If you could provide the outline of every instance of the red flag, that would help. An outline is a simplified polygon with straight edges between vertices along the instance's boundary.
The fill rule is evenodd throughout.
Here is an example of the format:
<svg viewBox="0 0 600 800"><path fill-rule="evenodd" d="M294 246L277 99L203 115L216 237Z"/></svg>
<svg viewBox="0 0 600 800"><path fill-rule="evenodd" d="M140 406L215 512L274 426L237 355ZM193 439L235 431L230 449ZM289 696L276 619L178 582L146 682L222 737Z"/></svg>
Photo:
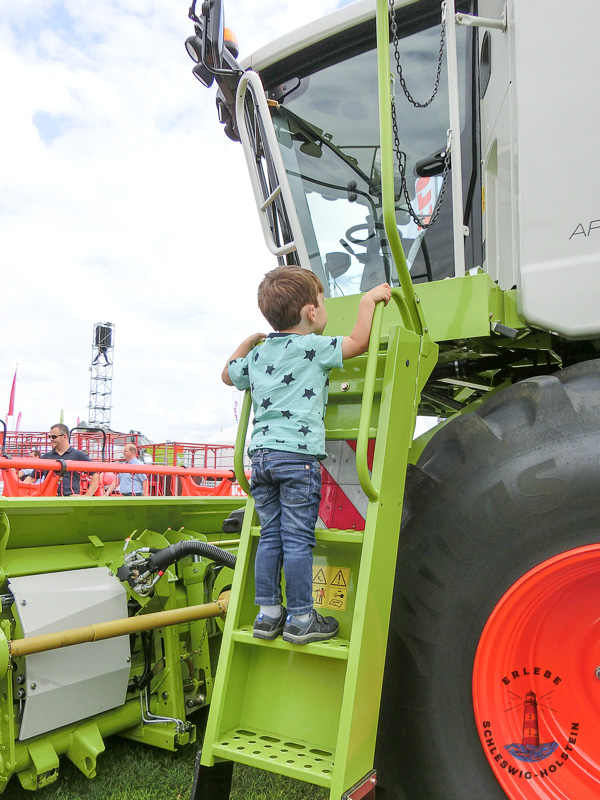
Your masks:
<svg viewBox="0 0 600 800"><path fill-rule="evenodd" d="M22 412L19 412L16 423L15 428L15 433L18 433L22 417Z"/></svg>
<svg viewBox="0 0 600 800"><path fill-rule="evenodd" d="M14 376L10 395L8 412L7 416L14 416L14 409L15 395L16 385L17 369L16 367Z"/></svg>

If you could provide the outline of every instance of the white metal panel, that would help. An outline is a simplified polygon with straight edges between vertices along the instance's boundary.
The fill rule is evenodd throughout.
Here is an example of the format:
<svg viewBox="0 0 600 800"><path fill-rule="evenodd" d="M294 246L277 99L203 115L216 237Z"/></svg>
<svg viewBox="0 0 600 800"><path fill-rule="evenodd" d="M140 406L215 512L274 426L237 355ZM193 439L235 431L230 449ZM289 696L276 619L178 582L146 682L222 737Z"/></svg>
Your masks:
<svg viewBox="0 0 600 800"><path fill-rule="evenodd" d="M600 334L600 305L598 301L600 286L600 164L596 151L600 118L600 94L597 88L598 64L597 40L600 27L600 1L580 0L573 6L558 0L514 0L514 16L518 182L520 281L520 310L525 318L536 325L573 337Z"/></svg>
<svg viewBox="0 0 600 800"><path fill-rule="evenodd" d="M371 19L375 20L375 0L359 0L295 30L266 45L247 58L242 63L244 69L250 68L257 72L279 61L327 38ZM395 0L394 7L399 8L417 2L417 0Z"/></svg>
<svg viewBox="0 0 600 800"><path fill-rule="evenodd" d="M130 669L129 636L122 636L114 639L87 643L27 656L25 660L26 696L19 738L23 740L124 704ZM9 584L15 599L15 605L25 637L39 635L127 617L127 594L119 580L105 567L11 578Z"/></svg>

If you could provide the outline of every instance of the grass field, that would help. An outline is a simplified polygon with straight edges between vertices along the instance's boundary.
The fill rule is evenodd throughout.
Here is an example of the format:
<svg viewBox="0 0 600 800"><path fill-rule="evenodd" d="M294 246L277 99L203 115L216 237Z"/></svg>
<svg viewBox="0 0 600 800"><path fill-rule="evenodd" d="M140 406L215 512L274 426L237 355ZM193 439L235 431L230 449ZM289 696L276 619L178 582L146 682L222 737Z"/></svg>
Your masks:
<svg viewBox="0 0 600 800"><path fill-rule="evenodd" d="M96 779L88 780L66 758L61 760L60 775L57 782L35 793L22 789L18 777L12 777L3 796L8 800L95 800L189 800L192 783L197 744L174 753L166 752L113 736L106 741L106 751L98 759L98 773ZM239 765L235 765L230 800L326 800L328 792L320 787Z"/></svg>

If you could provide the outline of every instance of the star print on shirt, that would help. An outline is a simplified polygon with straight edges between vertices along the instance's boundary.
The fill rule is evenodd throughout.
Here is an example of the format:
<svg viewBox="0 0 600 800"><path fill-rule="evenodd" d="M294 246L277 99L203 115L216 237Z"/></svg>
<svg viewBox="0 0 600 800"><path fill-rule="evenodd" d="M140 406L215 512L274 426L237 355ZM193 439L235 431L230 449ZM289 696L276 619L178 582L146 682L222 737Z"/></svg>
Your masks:
<svg viewBox="0 0 600 800"><path fill-rule="evenodd" d="M291 382L295 380L292 373L289 374L284 376L284 377L281 382L284 383L289 386Z"/></svg>
<svg viewBox="0 0 600 800"><path fill-rule="evenodd" d="M311 388L307 388L304 392L303 397L310 399L315 396L315 392Z"/></svg>
<svg viewBox="0 0 600 800"><path fill-rule="evenodd" d="M313 348L313 350L309 350L305 351L305 354L304 359L307 359L312 362L313 358L316 356L316 352Z"/></svg>
<svg viewBox="0 0 600 800"><path fill-rule="evenodd" d="M334 349L337 345L337 338L333 338L330 343L330 346L334 347Z"/></svg>
<svg viewBox="0 0 600 800"><path fill-rule="evenodd" d="M259 352L257 351L255 354L254 359L255 363L257 361L259 356Z"/></svg>
<svg viewBox="0 0 600 800"><path fill-rule="evenodd" d="M303 434L305 436L309 433L311 432L310 428L307 426L304 425L299 428L299 432Z"/></svg>
<svg viewBox="0 0 600 800"><path fill-rule="evenodd" d="M266 373L270 375L271 375L274 370L274 365L268 365L266 369Z"/></svg>
<svg viewBox="0 0 600 800"><path fill-rule="evenodd" d="M269 431L269 427L267 424L262 431L261 431L263 435L267 435L265 434Z"/></svg>
<svg viewBox="0 0 600 800"><path fill-rule="evenodd" d="M308 445L304 444L298 444L298 449L302 450L306 450L308 449Z"/></svg>
<svg viewBox="0 0 600 800"><path fill-rule="evenodd" d="M290 419L292 416L291 412L288 410L284 410L286 411L281 411L282 416L288 419Z"/></svg>
<svg viewBox="0 0 600 800"><path fill-rule="evenodd" d="M289 339L286 344L284 349L288 349L286 348L291 344L292 340L290 339Z"/></svg>
<svg viewBox="0 0 600 800"><path fill-rule="evenodd" d="M329 378L330 377L327 377L325 382L325 386L328 387L330 385Z"/></svg>
<svg viewBox="0 0 600 800"><path fill-rule="evenodd" d="M262 407L263 407L266 411L271 404L272 406L272 403L269 396L262 401L261 406Z"/></svg>
<svg viewBox="0 0 600 800"><path fill-rule="evenodd" d="M244 376L248 376L248 368L247 366L242 368L242 373Z"/></svg>

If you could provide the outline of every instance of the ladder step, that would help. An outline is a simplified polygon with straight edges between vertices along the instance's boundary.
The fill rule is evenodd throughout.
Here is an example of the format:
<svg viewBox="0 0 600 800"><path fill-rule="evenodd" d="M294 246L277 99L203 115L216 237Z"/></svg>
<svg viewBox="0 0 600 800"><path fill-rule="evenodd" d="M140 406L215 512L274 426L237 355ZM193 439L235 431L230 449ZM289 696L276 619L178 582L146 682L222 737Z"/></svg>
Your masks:
<svg viewBox="0 0 600 800"><path fill-rule="evenodd" d="M325 542L362 544L365 532L352 529L325 529L317 528L315 533L317 542ZM251 529L251 536L259 538L260 534L260 526L253 526Z"/></svg>
<svg viewBox="0 0 600 800"><path fill-rule="evenodd" d="M278 734L254 728L250 729L241 727L232 729L223 735L213 744L212 751L215 756L237 761L252 766L277 772L292 778L306 781L324 787L329 787L333 771L335 754L307 741L289 739Z"/></svg>
<svg viewBox="0 0 600 800"><path fill-rule="evenodd" d="M272 640L265 640L254 638L251 624L240 628L232 632L232 637L234 641L261 647L266 647L276 650L284 650L296 653L343 660L348 660L349 640L336 637L325 641L310 643L303 645L294 644L286 642L280 637Z"/></svg>

